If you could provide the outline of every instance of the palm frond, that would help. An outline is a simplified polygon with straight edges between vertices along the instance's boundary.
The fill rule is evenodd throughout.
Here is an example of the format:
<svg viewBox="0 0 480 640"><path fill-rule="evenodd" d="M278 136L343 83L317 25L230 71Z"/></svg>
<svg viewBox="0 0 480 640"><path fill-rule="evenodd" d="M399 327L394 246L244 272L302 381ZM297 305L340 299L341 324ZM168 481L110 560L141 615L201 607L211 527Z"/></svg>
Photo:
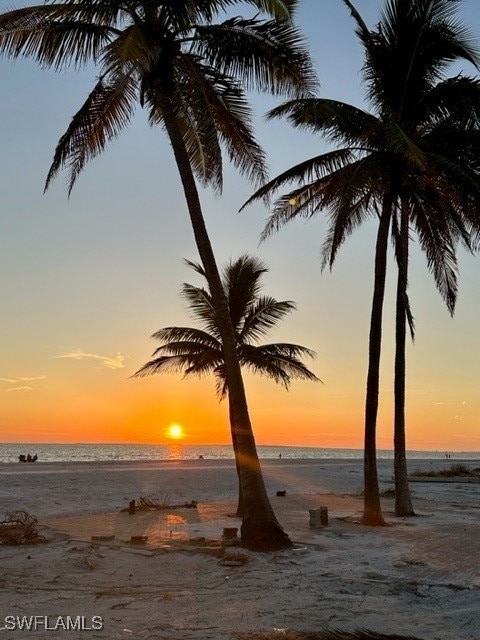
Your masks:
<svg viewBox="0 0 480 640"><path fill-rule="evenodd" d="M205 331L190 327L165 327L155 332L151 337L161 342L165 346L170 348L172 344L179 343L193 345L197 344L201 348L215 349L221 354L221 343L216 337Z"/></svg>
<svg viewBox="0 0 480 640"><path fill-rule="evenodd" d="M452 78L448 78L436 84L422 99L418 107L420 119L428 129L444 124L449 127L455 125L457 129L470 126L478 126L480 122L480 79L463 75L459 75Z"/></svg>
<svg viewBox="0 0 480 640"><path fill-rule="evenodd" d="M289 22L274 20L247 19L235 17L218 24L198 27L193 50L224 75L237 78L247 90L261 90L277 95L298 96L311 94L316 88L317 83L309 53L298 30Z"/></svg>
<svg viewBox="0 0 480 640"><path fill-rule="evenodd" d="M204 329L216 337L220 337L216 321L215 311L211 295L206 289L188 284L189 283L183 283L181 295L186 301L192 316L199 321Z"/></svg>
<svg viewBox="0 0 480 640"><path fill-rule="evenodd" d="M299 0L243 0L243 1L256 7L262 12L280 21L287 21L291 18Z"/></svg>
<svg viewBox="0 0 480 640"><path fill-rule="evenodd" d="M260 296L256 301L248 310L243 320L243 324L239 338L242 343L252 344L268 333L276 324L292 311L296 309L295 303L291 301L279 301L269 296Z"/></svg>
<svg viewBox="0 0 480 640"><path fill-rule="evenodd" d="M334 100L322 98L304 98L286 102L269 111L267 115L268 119L284 117L296 128L304 129L318 133L323 133L328 140L345 145L363 146L367 149L375 149L375 142L382 132L382 123L378 118L362 109L346 103Z"/></svg>
<svg viewBox="0 0 480 640"><path fill-rule="evenodd" d="M258 298L261 286L261 278L268 270L265 264L259 259L248 254L244 254L237 259L228 263L224 269L222 278L225 291L227 297L232 325L236 331L241 331L241 325L245 317Z"/></svg>
<svg viewBox="0 0 480 640"><path fill-rule="evenodd" d="M135 372L132 377L144 377L161 373L183 373L185 377L191 375L195 375L200 377L209 373L215 369L216 363L208 359L205 353L199 354L186 354L161 356L153 359L148 362Z"/></svg>
<svg viewBox="0 0 480 640"><path fill-rule="evenodd" d="M438 212L442 210L442 204L434 199L437 194L431 194L428 202L415 200L412 205L412 217L420 244L427 258L427 265L432 272L438 289L444 299L451 314L453 315L458 291L458 267L456 255L455 230L453 233L447 218L439 217ZM444 206L449 206L446 202Z"/></svg>
<svg viewBox="0 0 480 640"><path fill-rule="evenodd" d="M398 123L394 122L392 123L386 123L383 128L385 139L385 147L389 149L391 153L418 170L423 171L426 165L426 160L424 152Z"/></svg>
<svg viewBox="0 0 480 640"><path fill-rule="evenodd" d="M257 190L242 206L240 211L253 202L260 199L268 200L272 194L284 185L294 182L311 182L320 178L344 166L353 160L356 154L356 149L347 149L336 150L316 156L298 164L280 174ZM295 196L289 194L289 200Z"/></svg>
<svg viewBox="0 0 480 640"><path fill-rule="evenodd" d="M0 52L12 58L25 57L33 58L43 66L59 69L72 64L79 68L91 59L97 60L103 48L119 31L107 23L98 23L77 19L78 8L67 3L62 4L33 6L15 10L0 15Z"/></svg>
<svg viewBox="0 0 480 640"><path fill-rule="evenodd" d="M362 42L369 38L370 32L366 24L360 14L354 6L349 0L343 0L344 4L346 5L357 24L357 33L362 40Z"/></svg>
<svg viewBox="0 0 480 640"><path fill-rule="evenodd" d="M293 378L313 381L320 381L301 361L298 357L313 356L313 352L298 345L282 343L257 346L249 345L244 345L240 351L241 362L255 373L259 373L268 376L277 383L283 385L287 390Z"/></svg>
<svg viewBox="0 0 480 640"><path fill-rule="evenodd" d="M106 79L101 77L81 108L74 116L67 130L58 143L45 185L45 191L60 169L67 166L69 170L69 178L68 193L70 193L79 174L88 160L96 156L103 150L107 143L116 137L129 122L133 114L135 95L135 84L131 76L125 75Z"/></svg>
<svg viewBox="0 0 480 640"><path fill-rule="evenodd" d="M200 122L207 116L215 130L215 135L227 152L229 159L241 173L254 182L263 182L266 178L265 160L264 153L253 134L252 113L244 92L239 83L228 77L223 76L219 71L205 64L200 64L193 55L183 56L180 61L183 72L182 91L184 95L178 104L189 104L192 120ZM210 153L208 139L202 152L208 157Z"/></svg>

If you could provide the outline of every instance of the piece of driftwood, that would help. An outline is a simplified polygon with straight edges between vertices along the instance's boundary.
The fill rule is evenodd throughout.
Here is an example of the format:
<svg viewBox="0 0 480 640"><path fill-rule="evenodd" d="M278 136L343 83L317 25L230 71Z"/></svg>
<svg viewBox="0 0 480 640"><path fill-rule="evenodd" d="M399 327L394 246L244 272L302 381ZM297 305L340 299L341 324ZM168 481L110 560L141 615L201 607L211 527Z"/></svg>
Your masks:
<svg viewBox="0 0 480 640"><path fill-rule="evenodd" d="M46 541L45 537L40 534L37 529L38 523L37 517L30 514L24 510L16 510L6 513L4 520L0 522L0 544L9 545L15 545L39 543Z"/></svg>
<svg viewBox="0 0 480 640"><path fill-rule="evenodd" d="M129 502L129 507L121 511L132 513L133 514L137 511L160 510L165 510L185 508L197 508L198 503L194 500L187 502L176 504L171 503L169 496L165 494L159 497L151 496L141 496L137 502L133 500ZM135 505L135 509L133 509L133 505Z"/></svg>
<svg viewBox="0 0 480 640"><path fill-rule="evenodd" d="M245 554L237 553L225 553L223 557L218 564L225 566L242 566L249 561L249 556Z"/></svg>
<svg viewBox="0 0 480 640"><path fill-rule="evenodd" d="M151 498L147 496L145 497L140 497L140 506L146 509L153 510L169 509L188 508L197 508L197 501L192 500L192 501L183 503L173 504L168 501L158 502Z"/></svg>

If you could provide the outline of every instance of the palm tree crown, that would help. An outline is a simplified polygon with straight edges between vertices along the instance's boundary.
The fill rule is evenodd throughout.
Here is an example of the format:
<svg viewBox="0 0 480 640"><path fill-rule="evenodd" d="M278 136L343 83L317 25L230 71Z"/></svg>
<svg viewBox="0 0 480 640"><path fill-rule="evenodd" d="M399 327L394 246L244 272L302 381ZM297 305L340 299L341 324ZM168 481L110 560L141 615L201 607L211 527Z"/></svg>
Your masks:
<svg viewBox="0 0 480 640"><path fill-rule="evenodd" d="M87 161L99 153L130 122L137 104L146 108L151 125L164 123L166 110L173 108L193 170L201 182L220 190L222 183L222 145L237 168L251 178L262 181L265 177L263 152L252 135L250 110L244 91L254 88L278 94L297 94L302 91L308 92L315 84L310 60L299 33L289 20L298 0L250 0L246 2L267 13L270 19L232 17L215 24L215 19L228 8L246 0L178 0L174 3L163 0L144 2L137 0L52 0L45 5L14 10L0 15L0 52L10 57L33 57L43 66L61 69L72 64L79 67L91 60L99 66L99 80L60 140L46 182L46 189L61 168L68 168L70 191Z"/></svg>
<svg viewBox="0 0 480 640"><path fill-rule="evenodd" d="M260 295L261 277L267 270L262 261L248 255L244 255L225 266L222 280L235 333L240 364L254 372L267 376L288 389L292 378L319 380L300 360L304 357L314 357L315 353L308 348L295 344L285 343L257 344L276 324L296 307L292 301L278 301L272 297ZM139 377L169 371L181 371L187 376L214 373L218 395L223 398L228 392L221 338L213 309L211 293L207 289L184 283L182 294L194 319L198 321L201 329L186 327L165 327L151 336L163 343L153 352L155 357L138 370L134 375ZM200 265L186 261L199 275L206 276Z"/></svg>

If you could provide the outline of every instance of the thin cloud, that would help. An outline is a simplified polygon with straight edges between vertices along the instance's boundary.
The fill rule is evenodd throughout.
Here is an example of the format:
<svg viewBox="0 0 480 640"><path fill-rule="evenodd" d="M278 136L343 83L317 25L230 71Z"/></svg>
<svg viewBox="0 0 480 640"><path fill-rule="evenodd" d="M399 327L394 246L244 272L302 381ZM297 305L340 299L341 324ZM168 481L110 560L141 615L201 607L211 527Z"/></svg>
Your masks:
<svg viewBox="0 0 480 640"><path fill-rule="evenodd" d="M8 392L17 391L29 391L33 390L33 387L29 386L17 386L19 387L14 387L7 389Z"/></svg>
<svg viewBox="0 0 480 640"><path fill-rule="evenodd" d="M93 360L101 362L106 367L114 370L124 368L125 366L125 356L118 353L113 357L103 356L96 354L82 352L81 350L75 350L75 351L58 355L56 358L71 359L79 361L88 360Z"/></svg>
<svg viewBox="0 0 480 640"><path fill-rule="evenodd" d="M19 386L10 387L5 391L30 391L35 389L30 385L26 385L21 383L43 380L47 379L48 376L42 375L40 376L23 376L15 378L0 378L0 382L4 382L10 385L14 384Z"/></svg>

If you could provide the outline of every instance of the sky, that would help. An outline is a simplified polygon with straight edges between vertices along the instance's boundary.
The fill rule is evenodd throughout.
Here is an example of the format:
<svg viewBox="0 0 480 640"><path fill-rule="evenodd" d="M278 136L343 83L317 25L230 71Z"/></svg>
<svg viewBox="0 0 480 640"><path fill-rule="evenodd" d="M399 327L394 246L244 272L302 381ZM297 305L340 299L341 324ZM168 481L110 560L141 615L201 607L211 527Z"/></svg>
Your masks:
<svg viewBox="0 0 480 640"><path fill-rule="evenodd" d="M43 185L56 143L95 82L95 68L55 72L39 69L33 61L0 59L1 94L0 99L0 295L2 299L0 357L0 442L108 442L167 443L169 424L182 425L184 444L220 444L230 442L227 404L217 402L213 378L184 380L173 373L132 380L131 375L149 359L156 346L150 334L165 326L189 326L191 319L179 294L182 282L202 283L183 262L183 258L198 260L172 151L161 128L150 129L140 108L130 128L87 166L68 200L64 174L44 196ZM369 317L372 292L375 224L366 225L343 245L333 271L321 271L320 251L326 227L322 218L292 223L260 245L258 239L269 211L260 202L238 213L254 187L227 165L222 197L204 189L201 194L206 221L219 265L246 252L261 257L270 268L264 279L264 292L281 300L295 300L298 309L272 332L269 341L297 342L318 353L310 367L323 382L294 381L289 392L270 381L245 373L245 385L257 444L362 448ZM416 450L480 451L480 259L460 250L460 288L455 316L451 318L426 266L424 256L413 245L410 281L410 298L416 320L416 341L408 345L407 384L407 446ZM362 54L349 13L340 0L302 0L296 17L310 46L324 96L365 106L361 76ZM280 100L253 94L257 138L265 148L271 176L327 148L321 138L292 129L285 121L266 122L264 114ZM378 448L393 448L394 265L390 260L387 285L378 430ZM480 37L480 6L476 0L462 1L460 15ZM379 20L380 0L356 0L356 6L369 26ZM35 3L0 0L1 11Z"/></svg>

